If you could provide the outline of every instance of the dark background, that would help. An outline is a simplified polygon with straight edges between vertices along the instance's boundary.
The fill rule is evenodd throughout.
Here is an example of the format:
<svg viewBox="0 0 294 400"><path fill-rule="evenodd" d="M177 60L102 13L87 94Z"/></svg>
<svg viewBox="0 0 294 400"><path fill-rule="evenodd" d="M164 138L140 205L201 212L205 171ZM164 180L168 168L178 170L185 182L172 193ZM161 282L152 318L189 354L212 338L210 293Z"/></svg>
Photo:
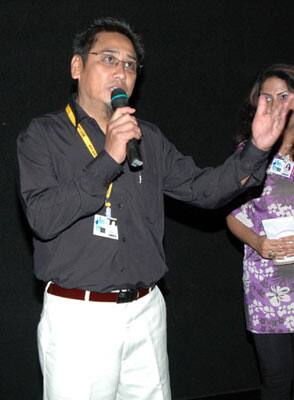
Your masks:
<svg viewBox="0 0 294 400"><path fill-rule="evenodd" d="M143 77L136 92L138 116L156 123L182 152L193 155L200 166L220 164L233 149L232 139L235 132L238 111L256 73L269 64L280 62L293 63L294 13L294 0L177 0L146 1L134 0L68 0L48 1L41 0L21 1L7 0L0 3L0 32L1 154L0 219L1 223L0 332L0 398L6 400L41 400L41 380L36 349L36 328L41 308L41 286L32 276L32 252L30 236L21 213L16 192L16 168L15 143L18 133L34 116L63 107L69 95L71 82L69 72L72 36L96 17L110 15L126 19L142 34L146 49L146 59ZM259 387L258 370L252 345L245 329L243 312L241 274L241 249L225 230L224 210L206 211L192 208L168 199L165 244L170 272L162 284L168 307L168 339L173 399L186 399Z"/></svg>

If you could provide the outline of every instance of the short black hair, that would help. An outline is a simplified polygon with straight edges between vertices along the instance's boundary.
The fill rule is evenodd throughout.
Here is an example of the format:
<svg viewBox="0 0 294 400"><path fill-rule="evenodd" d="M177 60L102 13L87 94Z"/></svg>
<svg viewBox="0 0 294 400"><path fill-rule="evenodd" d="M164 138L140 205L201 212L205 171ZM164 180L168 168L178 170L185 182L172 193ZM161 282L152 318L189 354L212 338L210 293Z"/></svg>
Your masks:
<svg viewBox="0 0 294 400"><path fill-rule="evenodd" d="M144 50L141 38L138 34L134 32L130 25L124 21L111 17L102 17L94 20L92 24L85 30L76 34L73 41L73 55L80 55L84 62L88 61L87 60L88 54L91 49L96 41L100 32L117 32L127 37L133 44L139 66L143 63L144 55Z"/></svg>

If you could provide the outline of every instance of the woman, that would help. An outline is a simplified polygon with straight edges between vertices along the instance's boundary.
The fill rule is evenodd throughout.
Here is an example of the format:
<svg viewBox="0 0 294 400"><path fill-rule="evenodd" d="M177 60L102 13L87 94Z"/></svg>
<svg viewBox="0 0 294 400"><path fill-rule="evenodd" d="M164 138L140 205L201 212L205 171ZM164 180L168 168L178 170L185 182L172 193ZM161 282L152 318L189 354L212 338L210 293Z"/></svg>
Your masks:
<svg viewBox="0 0 294 400"><path fill-rule="evenodd" d="M260 366L262 382L261 392L263 400L290 400L293 380L294 362L294 262L288 259L294 256L294 231L288 230L287 236L276 239L270 239L266 236L263 221L269 219L288 217L293 229L294 211L294 111L288 118L282 137L274 149L267 171L266 179L263 188L250 193L241 206L232 212L227 218L227 224L232 233L245 244L244 249L244 267L243 278L245 297L245 306L247 329L252 332ZM240 132L237 141L240 148L244 145L251 132L251 125L255 112L259 95L266 96L268 111L272 110L281 102L285 101L289 93L294 91L294 66L280 64L271 66L261 73L253 86L248 100L245 104ZM277 219L274 223L274 228L281 227L281 223L286 220Z"/></svg>

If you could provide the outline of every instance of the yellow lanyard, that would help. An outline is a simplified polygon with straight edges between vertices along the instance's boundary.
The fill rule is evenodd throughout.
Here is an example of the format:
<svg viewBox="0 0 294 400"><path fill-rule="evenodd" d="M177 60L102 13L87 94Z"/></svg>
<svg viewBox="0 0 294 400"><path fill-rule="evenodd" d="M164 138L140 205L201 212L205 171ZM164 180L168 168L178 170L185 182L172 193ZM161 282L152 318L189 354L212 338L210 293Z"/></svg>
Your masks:
<svg viewBox="0 0 294 400"><path fill-rule="evenodd" d="M69 119L73 125L77 130L80 136L88 150L94 158L96 158L98 154L91 140L86 132L80 123L79 122L76 126L76 119L71 107L68 103L65 110ZM105 204L106 208L111 208L111 204L109 200L112 190L112 183L110 183L109 187L108 187L105 200Z"/></svg>

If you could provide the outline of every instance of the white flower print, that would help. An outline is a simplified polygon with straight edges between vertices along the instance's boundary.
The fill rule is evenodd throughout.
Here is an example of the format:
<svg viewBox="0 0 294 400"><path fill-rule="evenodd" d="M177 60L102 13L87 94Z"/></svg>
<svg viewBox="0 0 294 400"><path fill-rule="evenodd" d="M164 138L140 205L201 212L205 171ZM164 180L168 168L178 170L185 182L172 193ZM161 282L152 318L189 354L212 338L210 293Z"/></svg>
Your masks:
<svg viewBox="0 0 294 400"><path fill-rule="evenodd" d="M270 186L265 186L263 190L262 196L270 195L272 191L272 187Z"/></svg>
<svg viewBox="0 0 294 400"><path fill-rule="evenodd" d="M272 277L274 272L274 270L272 266L265 269L265 277L268 278Z"/></svg>
<svg viewBox="0 0 294 400"><path fill-rule="evenodd" d="M260 324L258 315L254 315L253 318L253 325L255 326L259 324L259 322Z"/></svg>
<svg viewBox="0 0 294 400"><path fill-rule="evenodd" d="M255 268L254 269L254 274L256 278L260 281L263 281L264 279L263 271L259 269Z"/></svg>
<svg viewBox="0 0 294 400"><path fill-rule="evenodd" d="M269 306L265 306L262 311L264 312L266 318L269 319L270 319L270 318L275 316L274 310L273 308Z"/></svg>
<svg viewBox="0 0 294 400"><path fill-rule="evenodd" d="M287 313L289 314L293 314L294 312L294 303L292 302L291 304L287 305Z"/></svg>
<svg viewBox="0 0 294 400"><path fill-rule="evenodd" d="M248 271L244 271L243 276L243 283L244 291L247 295L249 293L250 279Z"/></svg>
<svg viewBox="0 0 294 400"><path fill-rule="evenodd" d="M269 299L270 302L273 306L278 307L281 303L282 302L289 302L291 301L291 297L288 294L290 290L289 287L271 286L271 292L267 292L266 295Z"/></svg>
<svg viewBox="0 0 294 400"><path fill-rule="evenodd" d="M259 301L255 299L254 299L253 303L249 304L248 309L249 314L251 315L255 312L257 312L261 310L262 310L262 303Z"/></svg>
<svg viewBox="0 0 294 400"><path fill-rule="evenodd" d="M288 329L293 332L294 330L294 316L290 316L286 318L284 324Z"/></svg>
<svg viewBox="0 0 294 400"><path fill-rule="evenodd" d="M286 313L287 315L287 308L284 304L283 306L279 306L277 313L279 317L283 317Z"/></svg>
<svg viewBox="0 0 294 400"><path fill-rule="evenodd" d="M276 203L278 204L273 204L269 205L268 210L270 214L273 214L278 217L282 217L291 216L292 214L292 207L288 205L283 205L280 203Z"/></svg>
<svg viewBox="0 0 294 400"><path fill-rule="evenodd" d="M269 262L267 259L262 259L261 262L261 267L264 268L268 266Z"/></svg>
<svg viewBox="0 0 294 400"><path fill-rule="evenodd" d="M246 269L250 272L248 273L254 274L254 275L259 281L263 281L264 279L263 269L262 271L260 268L256 267L256 265L254 261L248 261L245 266L246 266Z"/></svg>
<svg viewBox="0 0 294 400"><path fill-rule="evenodd" d="M285 315L293 315L294 311L294 303L292 302L291 304L287 305L280 305L277 312L279 317L281 317Z"/></svg>
<svg viewBox="0 0 294 400"><path fill-rule="evenodd" d="M254 262L250 261L248 261L247 263L246 261L246 266L248 270L250 273L254 273Z"/></svg>

